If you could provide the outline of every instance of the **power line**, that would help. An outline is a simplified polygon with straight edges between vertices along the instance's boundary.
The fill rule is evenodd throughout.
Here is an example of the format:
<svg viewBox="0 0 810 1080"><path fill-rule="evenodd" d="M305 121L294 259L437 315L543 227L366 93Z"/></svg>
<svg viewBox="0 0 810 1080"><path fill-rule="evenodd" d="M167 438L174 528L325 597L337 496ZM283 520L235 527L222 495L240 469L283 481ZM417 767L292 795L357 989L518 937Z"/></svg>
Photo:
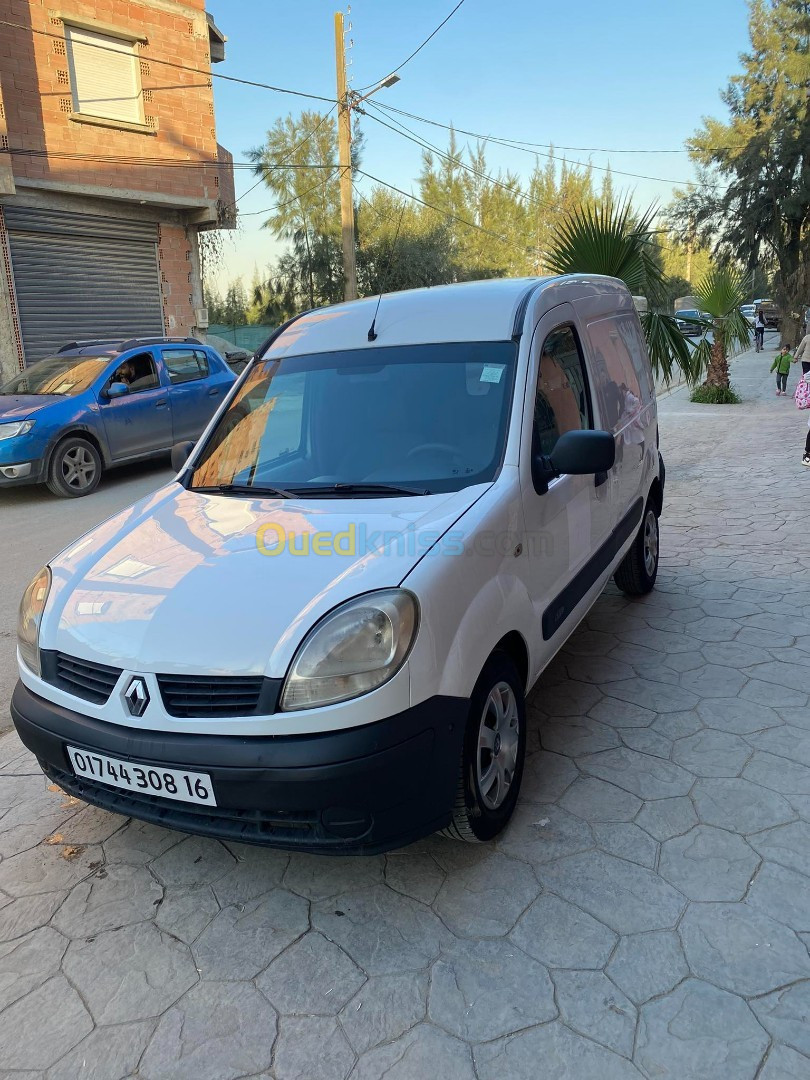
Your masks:
<svg viewBox="0 0 810 1080"><path fill-rule="evenodd" d="M399 71L415 57L445 25L462 5L465 0L460 0L446 17L416 49L403 61L389 72L386 74L393 74ZM359 89L359 93L369 89L382 80L378 80Z"/></svg>
<svg viewBox="0 0 810 1080"><path fill-rule="evenodd" d="M625 171L609 166L600 166L593 163L561 158L550 149L548 154L553 160L560 161L585 169L592 169L611 174L681 186L688 186L696 181L670 179ZM417 120L449 131L453 131L476 138L483 142L492 142L538 157L536 151L529 149L525 146L492 136L484 136L459 128L422 118L379 103L374 103L376 108L409 116Z"/></svg>
<svg viewBox="0 0 810 1080"><path fill-rule="evenodd" d="M337 107L337 101L322 118L318 124L295 146L282 158L269 167L273 169L279 168L286 162L313 137L329 118ZM239 202L258 187L266 178L265 173L268 167L261 163L256 166L257 172L261 169L259 179L230 205L236 206Z"/></svg>
<svg viewBox="0 0 810 1080"><path fill-rule="evenodd" d="M330 167L331 173L307 190L287 200L260 211L241 213L239 217L258 216L262 216L273 212L299 201L315 191L325 186L333 177L338 170L339 166L335 165Z"/></svg>
<svg viewBox="0 0 810 1080"><path fill-rule="evenodd" d="M530 153L537 149L554 150L553 149L577 152L620 153L632 154L639 153L657 154L670 153L690 153L687 148L662 150L652 149L643 149L639 150L627 148L611 149L596 147L583 147L567 146L482 134L437 121L388 105L378 102L377 106L388 112L393 112L425 124L466 135L483 142L494 142L516 149L535 148ZM733 146L706 148L712 150L739 149L742 144Z"/></svg>
<svg viewBox="0 0 810 1080"><path fill-rule="evenodd" d="M175 168L208 169L226 167L235 169L256 171L256 162L227 162L216 159L183 160L156 158L145 158L137 156L122 156L104 155L65 151L51 151L40 148L13 147L1 152L13 156L27 156L66 160L91 161L100 163L170 169ZM263 166L265 171L284 170L328 170L337 168L337 165L328 163L277 163Z"/></svg>
<svg viewBox="0 0 810 1080"><path fill-rule="evenodd" d="M504 243L512 243L509 239L484 227L460 217L448 211L443 210L427 202L419 197L405 191L361 169L355 169L358 174L411 200L467 227L489 235Z"/></svg>
<svg viewBox="0 0 810 1080"><path fill-rule="evenodd" d="M207 79L214 78L234 83L268 90L284 94L335 104L335 99L296 90L227 75L211 70L200 69L148 55L144 55L139 58L146 62L157 64L203 76ZM0 25L21 30L25 32L64 41L64 34L43 30L6 20L0 20ZM86 41L81 44L113 53L120 57L120 50L99 43Z"/></svg>

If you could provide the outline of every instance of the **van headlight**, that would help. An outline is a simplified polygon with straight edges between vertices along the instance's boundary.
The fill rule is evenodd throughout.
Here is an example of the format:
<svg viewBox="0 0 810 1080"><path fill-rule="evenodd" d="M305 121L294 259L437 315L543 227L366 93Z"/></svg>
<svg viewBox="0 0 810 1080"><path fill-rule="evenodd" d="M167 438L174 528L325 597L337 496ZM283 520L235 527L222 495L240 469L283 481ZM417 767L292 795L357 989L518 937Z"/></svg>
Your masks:
<svg viewBox="0 0 810 1080"><path fill-rule="evenodd" d="M391 679L405 661L413 641L417 626L417 605L413 595L401 589L390 589L367 594L343 604L324 617L308 634L295 655L284 685L280 703L282 710L289 711L336 703L367 693Z"/></svg>
<svg viewBox="0 0 810 1080"><path fill-rule="evenodd" d="M28 668L37 675L41 676L41 669L39 649L39 632L41 619L48 597L51 585L51 573L49 568L45 567L34 578L25 590L20 605L18 619L18 646L23 660Z"/></svg>

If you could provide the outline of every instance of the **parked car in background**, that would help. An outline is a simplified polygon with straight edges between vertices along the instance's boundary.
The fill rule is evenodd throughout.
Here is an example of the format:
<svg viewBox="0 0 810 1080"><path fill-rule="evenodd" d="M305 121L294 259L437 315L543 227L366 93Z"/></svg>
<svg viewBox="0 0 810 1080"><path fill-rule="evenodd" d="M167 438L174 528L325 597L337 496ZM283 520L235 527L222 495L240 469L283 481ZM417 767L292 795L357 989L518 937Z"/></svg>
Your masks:
<svg viewBox="0 0 810 1080"><path fill-rule="evenodd" d="M175 441L197 439L237 378L216 351L193 338L143 338L114 343L106 341L72 342L55 354L37 362L0 387L0 487L45 482L54 494L69 497L85 496L96 488L105 468L169 453Z"/></svg>
<svg viewBox="0 0 810 1080"><path fill-rule="evenodd" d="M223 357L230 368L237 374L243 370L252 357L253 353L219 336L207 334L206 339L206 344L214 349Z"/></svg>
<svg viewBox="0 0 810 1080"><path fill-rule="evenodd" d="M710 321L710 317L696 309L683 309L676 311L675 316L676 323L682 334L686 336L699 336L703 334L707 328L701 321Z"/></svg>
<svg viewBox="0 0 810 1080"><path fill-rule="evenodd" d="M740 311L751 327L753 327L754 323L756 308L756 304L750 303L752 304L745 304L740 306Z"/></svg>
<svg viewBox="0 0 810 1080"><path fill-rule="evenodd" d="M31 580L19 612L19 670L11 711L21 739L61 790L109 810L189 832L248 842L334 853L385 851L440 829L459 841L490 841L507 825L518 799L526 751L526 695L613 577L625 595L645 595L655 586L664 485L653 376L638 315L625 284L609 276L574 276L473 282L385 295L304 313L269 340L204 438L172 453L178 474L170 483L74 543Z"/></svg>

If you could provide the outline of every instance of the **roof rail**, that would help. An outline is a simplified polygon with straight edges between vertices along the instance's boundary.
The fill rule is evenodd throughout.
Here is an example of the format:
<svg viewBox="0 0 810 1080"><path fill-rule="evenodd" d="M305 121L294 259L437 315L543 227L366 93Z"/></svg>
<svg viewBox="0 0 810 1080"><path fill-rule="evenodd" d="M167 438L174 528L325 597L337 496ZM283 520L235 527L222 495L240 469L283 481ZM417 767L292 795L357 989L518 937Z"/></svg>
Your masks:
<svg viewBox="0 0 810 1080"><path fill-rule="evenodd" d="M57 354L65 353L66 352L87 347L99 346L103 345L108 346L113 346L117 347L118 342L108 339L95 339L93 340L78 340L67 343L60 347Z"/></svg>
<svg viewBox="0 0 810 1080"><path fill-rule="evenodd" d="M183 337L150 336L148 337L135 337L122 342L119 348L121 352L144 345L154 344L173 343L196 345L202 346L204 343L197 338L189 336Z"/></svg>

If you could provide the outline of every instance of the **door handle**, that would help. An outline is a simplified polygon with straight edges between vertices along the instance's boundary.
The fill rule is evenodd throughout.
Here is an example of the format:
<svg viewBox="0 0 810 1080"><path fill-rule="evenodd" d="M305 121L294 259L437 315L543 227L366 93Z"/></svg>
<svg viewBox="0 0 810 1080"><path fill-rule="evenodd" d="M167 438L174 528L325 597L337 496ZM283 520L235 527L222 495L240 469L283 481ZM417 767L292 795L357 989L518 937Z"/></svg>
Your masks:
<svg viewBox="0 0 810 1080"><path fill-rule="evenodd" d="M219 388L215 387L208 390L208 396L211 396L209 397L217 396L219 392Z"/></svg>
<svg viewBox="0 0 810 1080"><path fill-rule="evenodd" d="M156 410L157 409L165 408L167 406L168 402L164 399L165 400L158 401L155 406Z"/></svg>

